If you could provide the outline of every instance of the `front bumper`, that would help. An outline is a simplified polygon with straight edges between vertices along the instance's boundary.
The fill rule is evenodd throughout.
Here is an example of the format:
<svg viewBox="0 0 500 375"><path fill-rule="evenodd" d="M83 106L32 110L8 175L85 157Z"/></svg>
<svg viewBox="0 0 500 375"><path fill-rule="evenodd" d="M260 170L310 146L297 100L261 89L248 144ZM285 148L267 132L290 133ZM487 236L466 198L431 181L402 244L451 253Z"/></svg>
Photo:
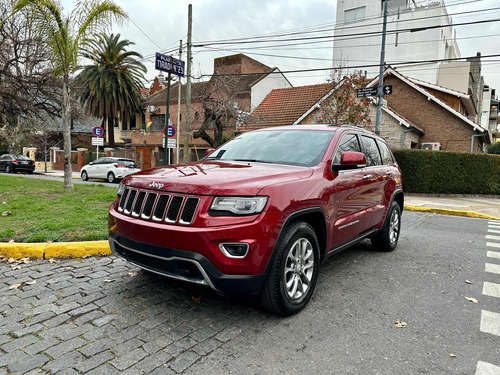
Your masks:
<svg viewBox="0 0 500 375"><path fill-rule="evenodd" d="M220 294L258 294L266 277L266 274L252 275L234 275L222 273L204 256L199 253L153 245L127 238L115 232L109 231L109 242L112 253L148 271L172 278L196 284L210 287Z"/></svg>

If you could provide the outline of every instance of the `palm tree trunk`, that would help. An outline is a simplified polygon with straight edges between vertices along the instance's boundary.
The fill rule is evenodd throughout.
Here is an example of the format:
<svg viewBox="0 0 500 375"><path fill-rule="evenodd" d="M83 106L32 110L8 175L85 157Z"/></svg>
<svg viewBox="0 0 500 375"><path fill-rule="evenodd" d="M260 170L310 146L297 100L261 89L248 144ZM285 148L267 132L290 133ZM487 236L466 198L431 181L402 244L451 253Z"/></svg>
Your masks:
<svg viewBox="0 0 500 375"><path fill-rule="evenodd" d="M69 75L64 73L63 84L62 116L62 127L64 147L64 188L73 188L72 175L71 152L71 117L70 94Z"/></svg>
<svg viewBox="0 0 500 375"><path fill-rule="evenodd" d="M113 118L108 118L107 124L108 140L108 145L110 148L114 148L115 144L114 135L114 123L115 119Z"/></svg>

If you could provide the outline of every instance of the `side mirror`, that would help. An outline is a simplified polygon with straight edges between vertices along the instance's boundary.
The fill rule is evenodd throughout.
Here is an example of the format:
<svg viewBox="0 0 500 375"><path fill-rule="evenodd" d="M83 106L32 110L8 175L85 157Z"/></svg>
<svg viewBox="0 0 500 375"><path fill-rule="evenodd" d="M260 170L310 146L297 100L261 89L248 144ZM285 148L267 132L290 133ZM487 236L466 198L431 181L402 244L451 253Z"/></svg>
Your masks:
<svg viewBox="0 0 500 375"><path fill-rule="evenodd" d="M338 171L340 170L344 170L361 168L365 167L367 163L366 158L364 154L360 152L348 151L344 151L341 155L340 165L333 165L333 169Z"/></svg>
<svg viewBox="0 0 500 375"><path fill-rule="evenodd" d="M214 148L211 148L206 151L204 156L205 158L212 154L215 150Z"/></svg>
<svg viewBox="0 0 500 375"><path fill-rule="evenodd" d="M93 165L94 163L93 162L89 162L89 165Z"/></svg>

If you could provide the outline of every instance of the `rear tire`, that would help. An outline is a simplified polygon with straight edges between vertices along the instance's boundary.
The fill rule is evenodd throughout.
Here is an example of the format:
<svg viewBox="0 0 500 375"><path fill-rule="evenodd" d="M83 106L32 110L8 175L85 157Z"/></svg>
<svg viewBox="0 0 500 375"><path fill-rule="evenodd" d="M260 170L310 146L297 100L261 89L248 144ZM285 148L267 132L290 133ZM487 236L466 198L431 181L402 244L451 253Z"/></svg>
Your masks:
<svg viewBox="0 0 500 375"><path fill-rule="evenodd" d="M376 250L385 252L389 252L394 250L397 246L398 241L400 232L401 222L401 209L398 203L393 202L390 208L383 226L371 239L372 245Z"/></svg>
<svg viewBox="0 0 500 375"><path fill-rule="evenodd" d="M281 316L290 316L302 310L308 303L315 289L319 270L319 245L314 230L307 222L298 221L291 224L285 231L275 248L275 256L272 262L271 269L260 294L260 303L266 309Z"/></svg>
<svg viewBox="0 0 500 375"><path fill-rule="evenodd" d="M84 181L88 181L89 177L88 179L88 175L86 171L82 171L81 174L81 179Z"/></svg>
<svg viewBox="0 0 500 375"><path fill-rule="evenodd" d="M109 183L113 183L115 180L115 176L113 172L109 172L107 176L107 180Z"/></svg>

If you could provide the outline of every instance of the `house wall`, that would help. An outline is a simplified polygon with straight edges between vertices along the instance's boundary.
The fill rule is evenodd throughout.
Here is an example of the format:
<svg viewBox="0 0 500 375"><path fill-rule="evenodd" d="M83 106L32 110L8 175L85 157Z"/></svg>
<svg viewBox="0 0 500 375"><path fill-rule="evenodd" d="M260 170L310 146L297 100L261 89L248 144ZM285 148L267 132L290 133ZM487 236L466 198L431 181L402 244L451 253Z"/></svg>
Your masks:
<svg viewBox="0 0 500 375"><path fill-rule="evenodd" d="M469 78L470 66L470 62L452 62L445 64L441 64L439 67L439 72L437 84L441 86L445 87L464 93L468 93Z"/></svg>
<svg viewBox="0 0 500 375"><path fill-rule="evenodd" d="M260 104L270 92L274 89L291 87L290 83L281 73L279 74L275 73L267 76L261 80L251 88L251 105L250 112L251 112L260 105Z"/></svg>
<svg viewBox="0 0 500 375"><path fill-rule="evenodd" d="M463 121L436 103L428 100L426 96L422 94L410 86L393 76L389 76L384 80L384 84L389 84L393 86L393 94L384 97L386 98L389 106L393 108L399 113L410 121L418 125L425 130L425 134L420 137L420 144L424 142L440 142L442 150L455 151L470 152L471 138L475 133L473 127ZM476 144L475 152L482 152L482 140L475 139L475 146Z"/></svg>

